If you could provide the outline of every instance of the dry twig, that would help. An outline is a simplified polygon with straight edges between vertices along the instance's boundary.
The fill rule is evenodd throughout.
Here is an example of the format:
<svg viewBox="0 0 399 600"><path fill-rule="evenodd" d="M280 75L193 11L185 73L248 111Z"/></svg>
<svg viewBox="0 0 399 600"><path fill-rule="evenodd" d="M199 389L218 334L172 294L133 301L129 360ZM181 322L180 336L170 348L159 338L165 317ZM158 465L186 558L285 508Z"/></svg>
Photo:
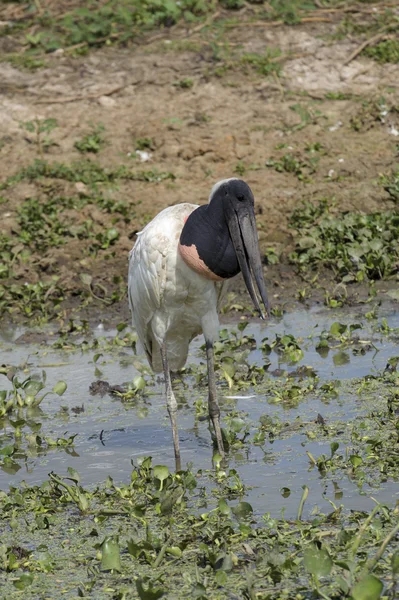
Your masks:
<svg viewBox="0 0 399 600"><path fill-rule="evenodd" d="M393 36L389 35L386 35L386 30L383 31L385 32L381 32L369 39L364 42L345 60L343 64L346 65L353 61L365 48L371 45L375 44L383 39L392 39Z"/></svg>

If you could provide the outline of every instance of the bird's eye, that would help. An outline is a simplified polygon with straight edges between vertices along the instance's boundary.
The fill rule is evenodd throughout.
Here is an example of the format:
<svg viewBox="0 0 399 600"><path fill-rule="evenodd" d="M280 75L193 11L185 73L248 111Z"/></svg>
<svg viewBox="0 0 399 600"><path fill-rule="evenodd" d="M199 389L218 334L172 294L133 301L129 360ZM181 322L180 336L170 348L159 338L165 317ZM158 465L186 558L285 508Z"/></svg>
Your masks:
<svg viewBox="0 0 399 600"><path fill-rule="evenodd" d="M245 196L241 194L237 195L238 202L239 201L241 202L245 200Z"/></svg>

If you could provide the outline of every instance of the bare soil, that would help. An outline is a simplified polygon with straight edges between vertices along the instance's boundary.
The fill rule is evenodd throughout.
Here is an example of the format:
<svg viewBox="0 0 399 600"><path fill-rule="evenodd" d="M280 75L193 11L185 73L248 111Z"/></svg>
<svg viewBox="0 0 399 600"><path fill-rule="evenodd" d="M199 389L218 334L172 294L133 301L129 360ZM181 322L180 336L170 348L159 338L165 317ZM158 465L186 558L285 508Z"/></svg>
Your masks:
<svg viewBox="0 0 399 600"><path fill-rule="evenodd" d="M281 264L268 270L266 274L279 303L294 297L298 282L285 258L295 242L288 221L293 209L305 200L334 199L338 211L374 211L392 208L392 203L378 181L379 175L390 171L396 163L399 122L399 64L382 65L361 56L344 64L359 44L359 39L333 39L338 24L330 21L271 27L247 24L226 29L222 42L231 48L242 47L242 52L263 53L268 47L280 48L285 58L280 75L263 76L252 69L227 68L217 76L214 71L220 64L204 31L198 30L188 37L187 31L178 28L155 35L129 49L106 48L75 58L60 50L50 58L48 67L33 72L14 68L8 63L0 63L0 165L1 181L32 163L39 153L33 139L19 124L35 119L57 118L58 126L51 134L53 144L43 158L68 164L83 158L73 144L90 130L89 123L103 123L108 144L93 158L106 168L126 165L132 168L172 173L176 179L158 182L122 181L111 192L112 198L130 203L130 218L126 220L91 206L69 213L71 226L91 219L96 232L115 226L120 234L114 245L92 257L87 252L87 240L72 239L62 248L51 248L17 270L19 280L33 281L58 274L67 293L73 294L82 284L79 273L90 273L95 281L112 290L114 276L125 276L128 254L138 230L163 208L181 202L205 203L215 181L238 174L251 185L256 199L261 249L274 248L282 257ZM44 196L47 191L42 181L19 183L3 191L0 207L1 232L9 234L17 231L16 210L27 198ZM314 172L302 182L294 173L278 172L265 164L287 152L302 158L307 157L306 148L319 142L323 148ZM53 180L45 183L61 195L84 194L84 184ZM154 145L148 161L141 163L135 152L137 138L152 138ZM386 115L369 115L361 103L382 100L391 108ZM299 105L307 110L308 118L303 122L292 106ZM191 78L193 86L184 88L179 82ZM353 129L353 119L361 120L360 130ZM3 49L10 39L1 38Z"/></svg>

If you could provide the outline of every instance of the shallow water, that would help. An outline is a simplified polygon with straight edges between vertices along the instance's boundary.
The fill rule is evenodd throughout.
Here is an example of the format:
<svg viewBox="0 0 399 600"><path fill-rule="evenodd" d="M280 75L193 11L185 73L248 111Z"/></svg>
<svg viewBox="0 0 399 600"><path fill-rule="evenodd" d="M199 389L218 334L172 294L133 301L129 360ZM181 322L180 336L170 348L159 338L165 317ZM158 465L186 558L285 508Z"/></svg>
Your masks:
<svg viewBox="0 0 399 600"><path fill-rule="evenodd" d="M27 372L46 371L49 389L60 379L67 381L68 389L63 397L49 396L41 404L34 419L42 423L41 433L55 438L76 434L75 447L67 452L61 449L53 449L39 457L31 450L27 459L19 462L20 469L15 473L0 472L0 490L24 480L30 484L42 482L51 470L66 476L69 465L80 473L83 485L94 484L111 475L115 481L129 481L132 460L151 454L154 464L166 464L173 470L174 460L171 432L164 399L162 380L148 388L149 396L134 403L124 404L118 399L90 395L89 386L96 379L106 380L114 385L129 381L138 373L129 362L133 351L124 348L104 356L94 365L93 356L99 351L75 352L55 351L49 346L14 343L23 330L0 331L0 364L27 365ZM251 488L246 497L258 514L270 512L277 517L284 506L286 516L295 516L304 483L309 487L309 509L316 504L323 510L329 510L328 498L351 508L371 509L374 504L369 495L391 505L399 496L399 485L388 481L379 489L360 489L349 477L323 478L317 469L309 469L308 449L314 456L330 453L330 439L325 442L311 441L301 431L284 440L280 439L261 448L250 443L230 457L229 467L237 469L243 482ZM292 372L300 365L312 366L321 380L348 380L376 374L383 370L389 358L399 353L399 346L386 336L372 331L372 326L362 316L329 311L314 310L293 312L269 323L252 322L244 332L255 335L258 346L266 336L272 341L276 333L291 333L298 339L305 352L304 360L295 365L279 364L279 356L272 351L269 372L279 367ZM291 424L298 415L304 421L314 421L320 412L327 421L354 419L364 411L360 396L345 391L336 398L322 402L316 391L293 408L270 403L270 398L254 389L229 393L226 387L220 388L220 404L226 409L236 408L248 412L248 420L256 424L262 414L277 415ZM177 393L180 405L178 419L183 467L191 462L194 469L210 469L212 450L207 421L196 422L193 400L204 396L204 390L193 387L193 380L187 377L188 386ZM363 339L372 339L375 349L356 357L347 349L345 361L335 359L337 351L331 351L323 359L315 349L321 330L329 328L336 319L346 324L361 322L364 328L356 332ZM188 362L197 364L205 359L199 348L204 341L200 337L192 343ZM399 327L399 315L393 311L384 315L391 327ZM264 358L258 349L249 354L249 362L263 364ZM284 487L290 488L291 496L283 498L280 490ZM4 376L0 381L0 389L6 389L9 383ZM85 411L76 415L71 409L83 406ZM106 336L115 337L115 331L107 331ZM224 395L239 398L223 400ZM96 330L95 335L104 335L104 331ZM95 373L96 368L101 369L101 376Z"/></svg>

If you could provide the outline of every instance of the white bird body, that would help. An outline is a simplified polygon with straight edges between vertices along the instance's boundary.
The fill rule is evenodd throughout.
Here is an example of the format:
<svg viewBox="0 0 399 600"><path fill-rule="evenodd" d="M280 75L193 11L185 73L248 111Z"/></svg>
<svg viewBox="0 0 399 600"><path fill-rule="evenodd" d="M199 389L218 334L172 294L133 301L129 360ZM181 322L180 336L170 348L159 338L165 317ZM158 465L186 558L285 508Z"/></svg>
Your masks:
<svg viewBox="0 0 399 600"><path fill-rule="evenodd" d="M155 372L163 371L165 377L167 406L171 422L176 463L176 470L180 469L180 454L176 415L177 403L172 386L170 371L182 368L186 362L190 341L202 331L205 336L208 377L208 399L209 415L214 427L219 454L224 457L224 448L220 424L220 410L217 399L214 366L214 340L219 327L218 311L229 279L242 272L246 286L255 306L263 318L253 279L258 287L264 306L268 311L268 304L259 251L252 191L246 183L233 177L217 183L212 189L207 205L181 204L164 209L139 233L135 246L130 253L128 291L133 324L147 355L150 364Z"/></svg>
<svg viewBox="0 0 399 600"><path fill-rule="evenodd" d="M184 261L178 249L180 235L185 222L198 205L184 203L163 209L139 234L135 245L130 253L129 268L129 301L132 312L132 320L140 341L144 348L151 366L155 372L163 372L160 350L165 341L170 370L175 371L182 368L186 362L190 341L203 331L207 338L213 341L219 325L218 310L228 282L217 282L203 276L191 269Z"/></svg>

